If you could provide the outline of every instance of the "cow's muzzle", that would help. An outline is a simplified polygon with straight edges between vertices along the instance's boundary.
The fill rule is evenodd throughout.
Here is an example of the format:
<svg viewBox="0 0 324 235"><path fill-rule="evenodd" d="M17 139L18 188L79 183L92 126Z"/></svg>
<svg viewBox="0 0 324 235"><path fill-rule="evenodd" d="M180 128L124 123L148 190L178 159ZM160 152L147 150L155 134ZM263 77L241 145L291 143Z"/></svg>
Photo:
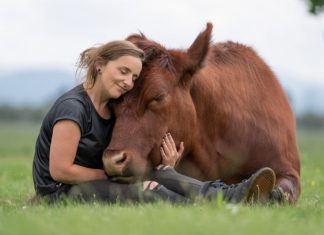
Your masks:
<svg viewBox="0 0 324 235"><path fill-rule="evenodd" d="M126 166L128 165L130 161L130 157L129 156L126 152L122 151L114 150L106 150L103 157L103 161L104 169L107 175L110 176L122 176L126 175L125 169L127 168Z"/></svg>
<svg viewBox="0 0 324 235"><path fill-rule="evenodd" d="M129 183L137 181L141 181L149 176L150 172L152 169L152 164L145 158L143 158L133 150L114 150L106 149L103 156L103 161L104 169L110 180L120 182Z"/></svg>

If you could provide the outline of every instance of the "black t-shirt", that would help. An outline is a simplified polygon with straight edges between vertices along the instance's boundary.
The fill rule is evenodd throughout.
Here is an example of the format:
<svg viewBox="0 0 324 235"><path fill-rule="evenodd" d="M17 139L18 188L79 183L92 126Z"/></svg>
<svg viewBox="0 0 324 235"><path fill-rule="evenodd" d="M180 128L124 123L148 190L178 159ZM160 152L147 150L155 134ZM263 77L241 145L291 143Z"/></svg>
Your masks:
<svg viewBox="0 0 324 235"><path fill-rule="evenodd" d="M60 190L63 186L65 189L70 187L70 185L66 185L55 181L51 176L49 170L49 155L53 128L56 123L61 120L71 120L77 123L81 132L81 139L80 139L74 163L85 167L99 169L103 169L102 156L104 150L110 141L112 131L115 120L114 116L108 120L102 118L96 111L89 97L81 84L80 84L60 97L56 101L47 114L44 119L36 142L34 159L33 164L33 179L36 193L42 195L52 194Z"/></svg>

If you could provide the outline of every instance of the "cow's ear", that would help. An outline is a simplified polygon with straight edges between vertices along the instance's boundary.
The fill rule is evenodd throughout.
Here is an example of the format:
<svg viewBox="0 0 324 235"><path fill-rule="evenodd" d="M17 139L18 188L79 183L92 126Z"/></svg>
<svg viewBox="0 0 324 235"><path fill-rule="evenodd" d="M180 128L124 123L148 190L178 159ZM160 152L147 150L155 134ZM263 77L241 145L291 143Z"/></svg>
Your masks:
<svg viewBox="0 0 324 235"><path fill-rule="evenodd" d="M201 68L208 51L210 44L211 39L212 27L213 27L211 23L207 23L206 29L198 35L194 42L192 44L189 48L186 53L181 56L182 57L181 61L182 67L181 75L182 74L180 82L185 85L189 83L191 79L191 78L195 72Z"/></svg>
<svg viewBox="0 0 324 235"><path fill-rule="evenodd" d="M200 68L205 58L209 48L211 37L212 27L213 27L211 23L207 23L206 29L197 36L197 37L190 47L187 52L189 58L192 62L197 68Z"/></svg>
<svg viewBox="0 0 324 235"><path fill-rule="evenodd" d="M138 34L133 34L127 37L126 40L127 40L135 44L141 41L146 40L147 40L146 36L141 32Z"/></svg>

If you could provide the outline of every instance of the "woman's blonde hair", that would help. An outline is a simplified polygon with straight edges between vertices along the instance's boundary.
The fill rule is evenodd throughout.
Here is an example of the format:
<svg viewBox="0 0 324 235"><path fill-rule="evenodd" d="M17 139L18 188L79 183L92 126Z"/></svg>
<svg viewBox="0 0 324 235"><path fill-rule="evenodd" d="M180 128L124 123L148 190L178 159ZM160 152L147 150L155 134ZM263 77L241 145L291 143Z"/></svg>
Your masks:
<svg viewBox="0 0 324 235"><path fill-rule="evenodd" d="M130 41L122 40L117 40L119 41L114 41L101 45L97 47L92 47L87 49L80 54L80 57L77 65L78 69L86 69L85 84L86 89L90 89L94 86L98 72L96 68L96 62L101 62L106 65L110 60L115 60L122 56L128 55L136 57L144 61L144 52L132 43Z"/></svg>

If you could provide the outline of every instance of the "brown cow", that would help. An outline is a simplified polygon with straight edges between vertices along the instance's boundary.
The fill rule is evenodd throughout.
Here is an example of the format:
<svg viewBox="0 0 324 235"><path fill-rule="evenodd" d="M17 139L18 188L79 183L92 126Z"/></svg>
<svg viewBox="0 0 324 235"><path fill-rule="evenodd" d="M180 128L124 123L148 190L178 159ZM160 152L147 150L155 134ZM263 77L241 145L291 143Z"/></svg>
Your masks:
<svg viewBox="0 0 324 235"><path fill-rule="evenodd" d="M185 153L177 168L179 172L201 180L210 180L221 179L228 183L234 183L248 177L261 167L270 167L275 171L277 179L275 195L278 199L284 195L294 204L300 195L300 161L296 143L295 120L286 96L272 71L258 55L249 47L233 42L210 44L212 26L209 22L205 31L201 32L188 50L168 50L156 42L149 40L143 35L132 35L127 38L144 50L147 57L140 77L133 89L112 106L117 119L111 141L103 156L104 167L108 175L125 181L148 174L152 168L161 162L160 149L163 134L170 132L178 145L181 140L185 142Z"/></svg>

